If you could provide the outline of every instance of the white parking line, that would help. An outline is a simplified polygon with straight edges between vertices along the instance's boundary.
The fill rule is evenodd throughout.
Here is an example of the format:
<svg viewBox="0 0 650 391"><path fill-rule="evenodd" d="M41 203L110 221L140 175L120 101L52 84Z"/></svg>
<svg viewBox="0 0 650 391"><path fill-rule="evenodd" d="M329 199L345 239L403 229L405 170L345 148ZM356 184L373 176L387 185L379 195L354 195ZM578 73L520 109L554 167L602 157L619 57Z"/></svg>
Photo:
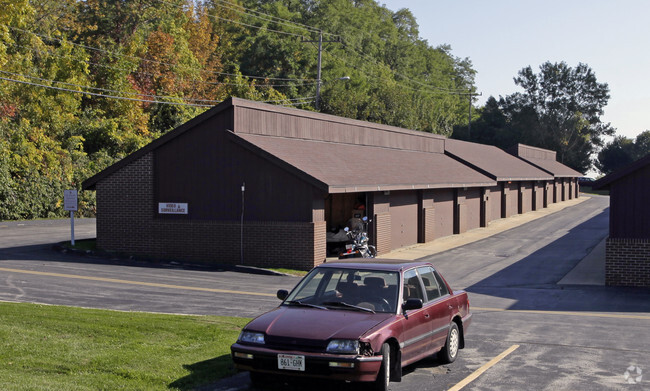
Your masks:
<svg viewBox="0 0 650 391"><path fill-rule="evenodd" d="M464 379L448 390L449 391L458 391L460 390L476 379L490 368L495 365L504 358L510 354L520 346L518 345L512 345L512 346L482 366Z"/></svg>

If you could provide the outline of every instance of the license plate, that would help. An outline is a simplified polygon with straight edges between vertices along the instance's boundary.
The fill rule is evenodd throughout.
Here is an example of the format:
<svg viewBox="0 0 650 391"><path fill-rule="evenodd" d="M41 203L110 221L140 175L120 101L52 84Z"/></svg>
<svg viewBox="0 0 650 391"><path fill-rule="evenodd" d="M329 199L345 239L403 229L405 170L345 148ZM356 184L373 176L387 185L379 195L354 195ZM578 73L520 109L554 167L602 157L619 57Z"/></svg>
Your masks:
<svg viewBox="0 0 650 391"><path fill-rule="evenodd" d="M352 244L347 244L346 247L347 250L353 249L354 247L354 245Z"/></svg>
<svg viewBox="0 0 650 391"><path fill-rule="evenodd" d="M302 355L294 355L278 354L278 368L281 369L300 371L305 371L305 357Z"/></svg>

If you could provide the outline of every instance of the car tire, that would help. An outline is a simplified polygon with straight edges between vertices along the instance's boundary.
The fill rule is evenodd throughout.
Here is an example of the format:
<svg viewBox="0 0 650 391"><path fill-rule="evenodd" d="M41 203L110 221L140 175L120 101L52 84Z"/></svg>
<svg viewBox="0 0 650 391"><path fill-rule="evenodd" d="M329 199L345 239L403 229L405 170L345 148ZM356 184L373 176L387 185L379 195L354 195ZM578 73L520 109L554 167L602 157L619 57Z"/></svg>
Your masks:
<svg viewBox="0 0 650 391"><path fill-rule="evenodd" d="M456 323L452 321L449 328L448 334L445 345L441 350L438 355L440 359L443 363L451 363L455 361L457 357L460 344L460 333L458 327Z"/></svg>
<svg viewBox="0 0 650 391"><path fill-rule="evenodd" d="M373 384L371 389L374 391L388 391L388 388L390 380L390 372L391 362L390 345L387 343L383 343L381 351L383 357L382 360L382 364L377 376L377 378Z"/></svg>

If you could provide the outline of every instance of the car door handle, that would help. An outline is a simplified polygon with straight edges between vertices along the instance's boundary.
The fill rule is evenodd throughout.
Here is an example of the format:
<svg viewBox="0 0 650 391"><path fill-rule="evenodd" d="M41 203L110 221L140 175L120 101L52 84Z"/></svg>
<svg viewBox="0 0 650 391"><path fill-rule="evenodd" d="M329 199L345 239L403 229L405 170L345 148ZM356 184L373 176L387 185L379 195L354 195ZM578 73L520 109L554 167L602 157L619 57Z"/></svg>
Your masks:
<svg viewBox="0 0 650 391"><path fill-rule="evenodd" d="M453 307L452 305L448 305L448 307L450 310L454 308Z"/></svg>

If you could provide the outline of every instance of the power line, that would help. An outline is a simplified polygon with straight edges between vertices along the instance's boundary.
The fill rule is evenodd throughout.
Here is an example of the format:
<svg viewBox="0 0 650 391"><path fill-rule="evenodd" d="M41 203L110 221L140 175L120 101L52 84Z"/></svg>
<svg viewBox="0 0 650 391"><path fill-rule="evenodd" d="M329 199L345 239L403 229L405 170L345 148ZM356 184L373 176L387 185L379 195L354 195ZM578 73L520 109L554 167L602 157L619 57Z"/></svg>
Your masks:
<svg viewBox="0 0 650 391"><path fill-rule="evenodd" d="M377 66L385 66L392 73L420 86L432 90L427 92L431 93L453 95L466 95L468 90L469 89L454 89L434 86L414 80L407 76L390 69L387 64L380 62L374 58L344 43L343 46L351 50L356 54L370 61ZM342 58L332 53L325 52L326 54L331 56L336 59L341 61L348 66L354 69L360 69L356 66L350 64L348 60ZM423 92L422 89L415 88L404 84L397 80L393 80L403 87L416 91Z"/></svg>
<svg viewBox="0 0 650 391"><path fill-rule="evenodd" d="M13 30L37 36L46 39L62 43L65 42L78 47L111 55L133 59L139 61L147 62L165 66L182 68L190 71L207 72L204 70L188 67L180 64L173 64L147 59L140 57L123 54L118 53L103 49L90 46L56 38L36 33L31 31L0 23L0 24ZM240 76L252 79L287 81L314 81L314 79L284 78L279 78L260 76L245 75L221 72L213 71L207 71L209 73L225 76L233 76L238 77Z"/></svg>
<svg viewBox="0 0 650 391"><path fill-rule="evenodd" d="M213 107L213 105L194 104L188 103L162 101L158 100L151 100L131 98L76 90L65 88L40 84L26 81L18 80L10 78L0 77L0 80L8 81L50 89L83 94L108 98L151 103L177 105L181 105L199 107ZM197 101L219 103L224 102L219 100L210 100L163 96L142 94L129 92L125 92L81 85L36 77L19 74L0 70L0 72L14 76L21 77L30 78L45 82L56 83L81 88L90 89L108 92L134 95L157 98L170 99L181 99L193 101ZM303 101L312 102L315 97L302 97L300 98L271 100L257 101L264 103Z"/></svg>
<svg viewBox="0 0 650 391"><path fill-rule="evenodd" d="M252 25L226 18L221 17L214 15L206 14L207 16L221 20L226 21L237 24L247 27L264 30L280 34L288 35L298 37L303 37L303 35L292 33L271 29L264 27ZM178 7L177 5L167 2L163 0L154 0L156 1L173 6Z"/></svg>
<svg viewBox="0 0 650 391"><path fill-rule="evenodd" d="M41 84L7 78L0 76L0 80L3 80L23 84L40 87L48 89L53 89L68 92L77 93L106 98L131 101L151 103L173 105L187 106L200 107L214 107L211 105L206 105L194 104L175 102L169 102L152 100L148 100L124 97L95 93L92 92L75 90L52 86L43 85Z"/></svg>
<svg viewBox="0 0 650 391"><path fill-rule="evenodd" d="M225 0L213 0L217 3L222 3L216 5L224 8L233 10L244 14L250 16L259 18L263 20L271 21L275 23L287 25L294 27L301 28L310 32L320 32L320 29L307 25L286 19L267 14L262 12L244 7L240 5L235 4ZM323 32L323 34L331 36L339 36L336 34ZM263 15L263 17L249 14L252 13ZM237 8L247 11L247 12L237 10ZM288 22L286 23L281 23L274 20L278 20L282 22ZM222 4L229 4L227 5L220 5Z"/></svg>
<svg viewBox="0 0 650 391"><path fill-rule="evenodd" d="M61 55L53 53L48 50L47 55L71 60L79 63L83 63L104 68L127 72L130 74L137 74L149 76L159 76L151 72L133 71L128 68L122 68L85 60L76 59L71 55ZM182 75L177 77L179 77L181 81L187 81L197 83L219 86L250 86L250 83L213 82L199 79L185 79ZM298 86L317 85L316 81L311 82L299 82L299 84L256 84L255 87L265 88L292 87ZM41 53L39 48L13 43L14 46L34 51L37 53Z"/></svg>
<svg viewBox="0 0 650 391"><path fill-rule="evenodd" d="M88 89L105 92L129 95L133 95L156 98L167 99L181 99L189 101L217 103L223 102L219 100L213 100L190 98L156 95L140 93L136 92L120 91L96 87L87 86L53 80L41 78L34 76L25 75L6 71L0 70L1 73L8 74L13 76L29 78L37 80L44 82L48 82L60 84L75 87Z"/></svg>

